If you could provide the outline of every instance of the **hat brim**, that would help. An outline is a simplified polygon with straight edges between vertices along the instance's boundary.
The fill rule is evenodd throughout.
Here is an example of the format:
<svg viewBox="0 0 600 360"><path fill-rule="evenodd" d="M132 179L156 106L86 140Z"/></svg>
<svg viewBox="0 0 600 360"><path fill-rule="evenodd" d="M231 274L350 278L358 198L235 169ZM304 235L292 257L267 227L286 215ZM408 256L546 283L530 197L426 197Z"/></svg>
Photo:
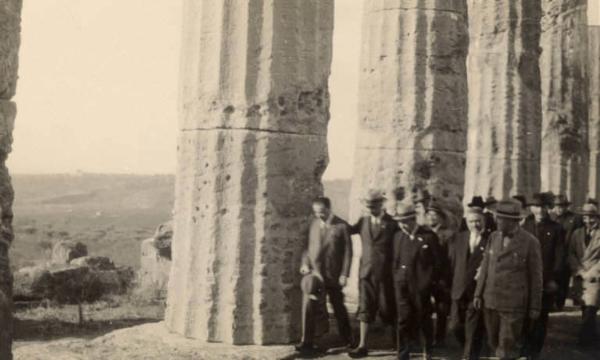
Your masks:
<svg viewBox="0 0 600 360"><path fill-rule="evenodd" d="M577 214L583 216L589 216L600 217L600 213L596 213L587 211L582 211L577 213Z"/></svg>
<svg viewBox="0 0 600 360"><path fill-rule="evenodd" d="M416 218L417 215L416 212L412 213L403 215L393 215L392 217L395 221L399 221L406 220L413 218Z"/></svg>
<svg viewBox="0 0 600 360"><path fill-rule="evenodd" d="M518 220L522 219L526 217L526 215L522 213L520 214L511 214L502 212L494 211L494 215L499 218L514 219Z"/></svg>

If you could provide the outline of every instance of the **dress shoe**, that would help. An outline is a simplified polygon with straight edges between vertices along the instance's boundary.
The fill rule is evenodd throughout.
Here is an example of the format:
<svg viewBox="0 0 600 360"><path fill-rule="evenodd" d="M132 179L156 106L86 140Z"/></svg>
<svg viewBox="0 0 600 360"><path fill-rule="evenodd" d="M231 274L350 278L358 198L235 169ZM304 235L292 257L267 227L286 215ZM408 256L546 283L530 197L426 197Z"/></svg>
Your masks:
<svg viewBox="0 0 600 360"><path fill-rule="evenodd" d="M367 348L361 347L359 347L349 351L348 355L352 358L363 358L368 356L368 352Z"/></svg>

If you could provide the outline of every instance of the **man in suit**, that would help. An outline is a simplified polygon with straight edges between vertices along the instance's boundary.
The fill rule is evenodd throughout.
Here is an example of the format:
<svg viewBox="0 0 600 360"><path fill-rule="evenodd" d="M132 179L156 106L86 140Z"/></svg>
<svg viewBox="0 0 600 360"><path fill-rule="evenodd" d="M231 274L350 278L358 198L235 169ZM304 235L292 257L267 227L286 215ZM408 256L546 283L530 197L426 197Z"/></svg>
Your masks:
<svg viewBox="0 0 600 360"><path fill-rule="evenodd" d="M476 287L476 276L484 255L490 233L485 229L485 220L482 207L467 207L466 214L466 221L468 229L456 235L449 245L449 255L452 273L452 284L451 297L452 301L451 316L451 328L457 339L463 347L463 359L478 359L482 348L484 327L483 317L480 310L476 310L473 306L474 295Z"/></svg>
<svg viewBox="0 0 600 360"><path fill-rule="evenodd" d="M535 321L540 315L543 283L541 249L538 241L534 236L520 228L519 222L522 216L521 205L513 199L501 200L497 205L495 212L498 226L498 230L491 235L481 266L481 271L478 278L474 302L474 309L483 309L484 318L489 345L499 359L515 359L519 357L521 347L518 341L521 339L525 317Z"/></svg>
<svg viewBox="0 0 600 360"><path fill-rule="evenodd" d="M356 224L351 227L352 234L360 234L362 249L359 272L359 300L357 318L360 323L360 337L358 347L349 352L349 356L353 358L360 358L368 356L367 339L369 327L378 313L385 323L393 327L395 322L395 307L393 282L391 274L392 248L393 236L397 229L397 223L383 209L385 197L381 191L375 190L369 190L363 201L364 205L368 209L369 215L361 217Z"/></svg>
<svg viewBox="0 0 600 360"><path fill-rule="evenodd" d="M431 200L427 207L427 216L429 228L436 234L439 244L441 250L438 254L439 257L438 262L442 276L437 285L433 290L433 295L435 299L435 310L436 315L434 340L436 346L441 347L445 346L445 340L447 329L447 320L450 309L450 283L451 279L450 274L450 261L448 257L448 244L454 233L447 225L447 216L440 202L436 200Z"/></svg>
<svg viewBox="0 0 600 360"><path fill-rule="evenodd" d="M552 220L549 215L549 209L553 207L552 198L549 193L539 193L533 195L532 201L527 204L529 207L532 216L526 219L522 228L536 237L539 242L541 249L543 272L543 282L542 303L540 316L535 321L530 319L526 329L530 330L526 333L523 354L529 358L534 359L539 358L545 340L547 325L549 314L555 302L555 296L558 290L558 280L562 271L564 255L564 230L561 225Z"/></svg>
<svg viewBox="0 0 600 360"><path fill-rule="evenodd" d="M484 221L484 231L489 234L496 230L496 226L494 217L492 213L488 211L485 211L486 204L481 196L474 196L471 201L467 205L467 209L473 208L477 208L481 210ZM465 217L463 217L459 231L468 231L467 221Z"/></svg>
<svg viewBox="0 0 600 360"><path fill-rule="evenodd" d="M300 272L304 275L303 284L303 326L302 341L296 348L299 352L306 353L315 352L314 343L316 318L325 303L324 299L319 299L320 295L328 297L334 312L337 322L339 335L347 346L351 346L353 339L348 313L344 303L343 287L346 286L352 260L352 248L349 224L332 213L330 200L324 196L314 199L312 206L314 217L309 228L308 245L303 255Z"/></svg>
<svg viewBox="0 0 600 360"><path fill-rule="evenodd" d="M440 279L441 269L439 265L440 253L439 241L434 233L426 227L418 225L416 221L416 211L412 205L401 203L398 207L394 219L398 221L399 229L394 236L393 265L393 274L395 289L398 318L397 332L398 340L398 360L409 360L412 339L421 339L421 346L427 359L431 358L431 350L433 343L432 305L431 300L433 291Z"/></svg>
<svg viewBox="0 0 600 360"><path fill-rule="evenodd" d="M574 275L574 287L580 291L582 307L582 323L579 334L579 344L582 346L594 345L598 340L596 324L596 320L598 309L600 305L600 213L596 204L587 202L583 207L582 212L584 226L575 230L569 244L568 262L571 270Z"/></svg>
<svg viewBox="0 0 600 360"><path fill-rule="evenodd" d="M582 217L570 210L570 203L567 197L563 194L559 194L554 201L554 206L551 217L562 226L565 232L564 244L563 247L567 250L569 249L569 243L573 233L577 229L584 226L583 223ZM569 295L569 288L571 276L571 270L567 263L567 251L565 251L562 270L558 280L559 286L559 291L556 297L556 305L559 310L563 310L567 296Z"/></svg>

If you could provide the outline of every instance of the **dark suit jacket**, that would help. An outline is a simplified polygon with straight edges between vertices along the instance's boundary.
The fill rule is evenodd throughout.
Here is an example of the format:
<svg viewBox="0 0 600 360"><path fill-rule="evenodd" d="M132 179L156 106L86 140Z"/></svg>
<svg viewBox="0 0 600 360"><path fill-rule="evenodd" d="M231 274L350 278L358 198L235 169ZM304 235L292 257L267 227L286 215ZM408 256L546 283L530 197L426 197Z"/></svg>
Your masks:
<svg viewBox="0 0 600 360"><path fill-rule="evenodd" d="M352 245L350 235L350 229L349 224L335 215L329 225L325 228L323 239L321 236L321 219L314 219L310 225L307 250L303 254L303 264L308 266L313 271L320 273L324 280L327 286L338 286L340 276L349 276L352 259Z"/></svg>
<svg viewBox="0 0 600 360"><path fill-rule="evenodd" d="M424 226L419 226L416 231L412 241L409 235L400 230L395 233L393 244L393 274L395 282L404 282L408 283L408 288L416 295L420 295L432 293L438 285L441 273L440 260L443 255L437 236L434 232Z"/></svg>
<svg viewBox="0 0 600 360"><path fill-rule="evenodd" d="M519 228L507 247L503 249L503 237L501 232L497 231L491 234L481 266L481 271L477 280L476 297L482 297L486 308L509 312L522 313L533 310L541 311L541 305L543 284L542 271L542 262L540 245L536 238L528 232Z"/></svg>
<svg viewBox="0 0 600 360"><path fill-rule="evenodd" d="M451 298L456 301L461 300L469 301L473 299L476 286L476 281L475 277L482 261L488 241L489 233L484 230L481 235L481 239L479 244L475 249L473 253L470 253L470 244L469 246L470 235L470 231L464 231L456 235L452 242L449 245L449 253L452 277L452 283Z"/></svg>
<svg viewBox="0 0 600 360"><path fill-rule="evenodd" d="M565 248L568 248L569 241L575 230L579 228L584 226L583 221L581 216L576 214L571 211L566 211L563 215L554 217L554 220L560 224L563 228L565 232Z"/></svg>
<svg viewBox="0 0 600 360"><path fill-rule="evenodd" d="M362 249L362 253L360 261L359 277L362 278L372 277L376 280L381 280L385 276L389 276L391 271L392 245L394 234L398 228L397 223L388 214L384 214L379 231L375 233L372 229L370 216L363 216L351 229L352 234L359 234L361 238Z"/></svg>
<svg viewBox="0 0 600 360"><path fill-rule="evenodd" d="M534 217L526 220L522 228L536 237L540 243L543 263L543 275L544 285L551 281L558 281L564 265L565 255L564 242L565 232L561 225L549 218L544 219L540 223L536 224Z"/></svg>

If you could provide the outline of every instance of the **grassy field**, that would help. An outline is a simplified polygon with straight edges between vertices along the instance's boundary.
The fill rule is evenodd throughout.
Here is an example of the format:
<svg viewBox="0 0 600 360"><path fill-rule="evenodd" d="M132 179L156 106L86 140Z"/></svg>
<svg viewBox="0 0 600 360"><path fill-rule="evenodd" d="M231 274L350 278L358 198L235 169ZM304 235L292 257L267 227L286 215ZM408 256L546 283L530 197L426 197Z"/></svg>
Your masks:
<svg viewBox="0 0 600 360"><path fill-rule="evenodd" d="M82 242L87 245L90 254L110 256L119 265L139 266L139 247L141 241L153 235L157 225L170 219L173 204L174 177L170 175L143 176L129 175L83 174L79 175L13 175L13 184L15 189L14 218L15 240L11 255L13 269L35 264L48 258L50 245L58 240L69 239ZM343 217L347 217L348 197L350 182L345 179L325 183L326 193L332 198L336 211Z"/></svg>

